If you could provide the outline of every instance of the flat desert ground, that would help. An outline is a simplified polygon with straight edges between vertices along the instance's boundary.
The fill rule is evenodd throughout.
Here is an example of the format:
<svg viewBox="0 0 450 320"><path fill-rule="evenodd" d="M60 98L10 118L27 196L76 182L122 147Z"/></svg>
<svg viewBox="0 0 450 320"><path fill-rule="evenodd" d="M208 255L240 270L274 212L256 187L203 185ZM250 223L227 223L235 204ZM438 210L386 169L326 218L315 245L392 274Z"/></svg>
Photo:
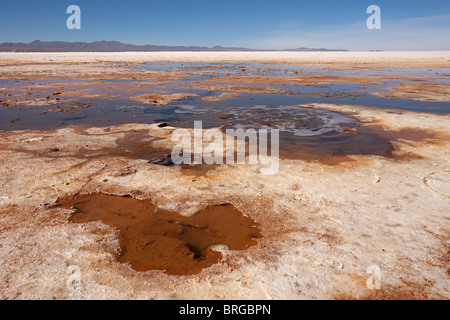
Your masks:
<svg viewBox="0 0 450 320"><path fill-rule="evenodd" d="M450 299L450 128L450 91L449 86L450 52L209 52L123 53L0 53L0 192L0 299ZM152 203L157 209L175 213L188 218L209 206L231 205L258 226L261 235L246 250L235 250L220 243L208 249L221 254L217 262L192 274L172 274L163 270L138 270L121 258L121 229L100 221L72 222L73 208L55 206L59 200L90 194L125 196ZM319 135L316 141L324 150L315 152L314 146L303 152L295 147L306 145L302 136L280 157L279 170L275 175L261 175L263 165L227 164L197 169L162 164L160 154L172 149L171 135L181 122L179 116L201 104L198 116L214 125L239 113L239 101L254 99L260 104L261 97L271 99L270 121L288 121L292 112L296 114L293 129L303 129L306 119L319 128L335 128L337 139L344 139L338 152ZM127 101L117 117L95 113L102 102L111 100L109 106ZM285 109L274 107L278 98L295 100L298 96L302 101ZM167 110L165 121L143 121L159 110ZM222 109L216 123L208 113L215 106ZM153 68L152 63L176 64L177 68ZM157 254L167 255L178 248L168 245ZM341 117L358 125L339 127ZM350 83L356 91L336 90ZM276 69L267 70L271 64L284 64ZM192 253L195 264L202 260Z"/></svg>

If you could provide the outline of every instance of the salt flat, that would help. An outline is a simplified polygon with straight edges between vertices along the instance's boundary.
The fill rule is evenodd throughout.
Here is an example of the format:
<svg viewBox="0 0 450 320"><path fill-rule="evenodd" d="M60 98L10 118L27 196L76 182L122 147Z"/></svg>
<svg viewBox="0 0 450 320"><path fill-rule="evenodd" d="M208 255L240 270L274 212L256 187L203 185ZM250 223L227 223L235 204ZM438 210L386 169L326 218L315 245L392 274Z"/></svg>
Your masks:
<svg viewBox="0 0 450 320"><path fill-rule="evenodd" d="M85 126L63 126L49 130L15 129L0 131L0 298L5 299L344 299L450 299L450 214L450 115L332 103L306 103L293 107L342 113L361 123L358 127L343 133L357 136L369 131L393 147L390 155L366 154L349 154L338 161L323 162L299 157L280 159L279 173L271 176L260 175L261 165L235 164L217 166L205 171L185 170L178 166L155 165L142 153L132 151L141 149L170 150L174 144L170 137L176 127L151 123L133 123L132 119L121 125ZM160 270L140 272L116 258L120 251L118 230L101 222L71 223L71 209L52 207L59 198L91 193L101 193L150 200L156 207L188 216L211 205L230 204L259 224L262 236L256 245L244 250L235 251L220 245L212 249L222 253L220 261L196 274L181 276L167 274ZM341 66L351 68L403 67L449 68L450 52L372 52L295 53L277 52L245 53L209 53L170 52L166 53L0 53L0 72L2 79L32 77L33 81L58 76L61 80L66 75L89 78L95 73L95 81L105 76L111 79L135 76L140 73L115 64L157 61L236 62L249 61ZM44 85L30 84L33 91L50 90L51 102L57 104L64 91L56 93L50 82ZM374 269L381 271L377 278L379 290L368 285ZM154 73L159 79L166 80L168 73ZM11 109L26 106L19 100ZM5 92L13 95L13 87ZM155 102L152 108L163 107ZM142 78L153 73L145 71ZM171 73L180 78L183 74Z"/></svg>
<svg viewBox="0 0 450 320"><path fill-rule="evenodd" d="M97 53L93 52L61 53L10 53L0 52L0 62L5 63L24 63L37 62L44 63L48 62L59 63L90 62L125 62L136 63L161 61L176 62L245 62L249 61L258 62L286 63L324 65L333 65L355 67L421 67L426 68L450 66L450 51L437 52L433 51L409 52L283 52L275 51L273 52L139 52Z"/></svg>

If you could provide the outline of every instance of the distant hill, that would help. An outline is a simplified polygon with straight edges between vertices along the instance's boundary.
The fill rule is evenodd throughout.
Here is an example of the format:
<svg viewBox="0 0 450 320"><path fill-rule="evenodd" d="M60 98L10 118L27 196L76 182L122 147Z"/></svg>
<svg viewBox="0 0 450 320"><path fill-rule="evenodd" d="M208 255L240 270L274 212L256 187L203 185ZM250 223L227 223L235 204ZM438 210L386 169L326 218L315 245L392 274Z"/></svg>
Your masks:
<svg viewBox="0 0 450 320"><path fill-rule="evenodd" d="M151 45L138 45L126 44L116 41L97 41L89 43L83 42L65 42L59 41L45 42L37 40L29 43L0 43L0 52L11 52L15 51L22 52L111 52L138 51L142 52L175 51L222 51L220 52L233 51L251 52L260 51L273 51L271 50L261 50L237 47L227 47L217 46L211 47L189 46L173 46ZM300 47L302 48L281 50L282 51L304 52L321 51L348 51L343 49L331 49L319 48L321 49L306 48Z"/></svg>

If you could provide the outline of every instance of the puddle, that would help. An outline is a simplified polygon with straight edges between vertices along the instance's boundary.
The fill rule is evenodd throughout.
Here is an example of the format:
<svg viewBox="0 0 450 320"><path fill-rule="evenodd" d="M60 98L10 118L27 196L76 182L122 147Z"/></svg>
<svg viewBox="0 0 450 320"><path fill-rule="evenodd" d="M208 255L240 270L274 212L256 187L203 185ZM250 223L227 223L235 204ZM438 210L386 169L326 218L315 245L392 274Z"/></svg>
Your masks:
<svg viewBox="0 0 450 320"><path fill-rule="evenodd" d="M118 230L121 251L117 258L118 262L129 263L135 271L162 270L171 275L187 275L200 273L204 269L218 262L223 255L211 248L215 245L226 245L231 250L244 250L257 244L257 239L262 237L260 230L255 222L250 218L245 216L231 204L209 206L188 217L172 212L158 209L150 200L139 200L129 197L118 197L98 193L96 194L78 196L70 200L58 201L57 207L72 208L76 210L69 220L75 223L85 223L95 221L100 221Z"/></svg>
<svg viewBox="0 0 450 320"><path fill-rule="evenodd" d="M279 154L281 159L317 161L323 164L332 165L351 160L350 155L375 155L390 158L400 158L405 159L405 157L393 156L394 147L392 143L398 141L414 143L421 142L438 143L439 139L438 134L421 130L407 129L397 131L385 130L381 125L364 125L360 122L343 113L324 110L318 110L299 107L284 106L274 109L267 106L258 106L256 110L241 113L228 119L235 124L223 127L223 131L229 128L255 129L266 128L274 128L280 130Z"/></svg>
<svg viewBox="0 0 450 320"><path fill-rule="evenodd" d="M324 164L334 164L345 161L349 161L348 155L375 155L387 158L400 159L404 160L409 157L396 155L395 156L393 142L416 143L422 142L438 144L440 140L439 136L435 133L417 129L387 130L383 127L379 125L357 125L353 124L335 131L315 136L301 136L279 137L283 142L280 151L280 157L286 159L294 159L313 160L318 161ZM411 154L409 158L414 158L418 157Z"/></svg>

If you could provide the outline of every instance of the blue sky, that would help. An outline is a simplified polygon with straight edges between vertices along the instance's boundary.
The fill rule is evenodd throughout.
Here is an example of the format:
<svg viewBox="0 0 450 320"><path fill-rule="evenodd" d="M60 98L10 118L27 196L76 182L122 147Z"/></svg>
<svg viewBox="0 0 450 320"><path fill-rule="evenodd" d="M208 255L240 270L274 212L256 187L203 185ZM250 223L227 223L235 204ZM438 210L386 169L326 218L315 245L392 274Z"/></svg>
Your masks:
<svg viewBox="0 0 450 320"><path fill-rule="evenodd" d="M450 50L450 0L430 0L426 1L408 0L357 0L341 1L335 0L257 1L251 0L245 1L161 0L157 1L149 0L106 1L102 0L44 0L38 1L2 0L0 7L0 42L28 42L38 39L44 41L80 41L113 40L136 44L187 45L212 46L216 45L231 46L240 46L261 49L279 49L303 47L314 47L341 48L353 50ZM366 21L369 16L366 12L367 7L372 4L379 5L382 13L382 30L367 30ZM82 30L70 30L66 29L67 7L74 4L81 8Z"/></svg>

